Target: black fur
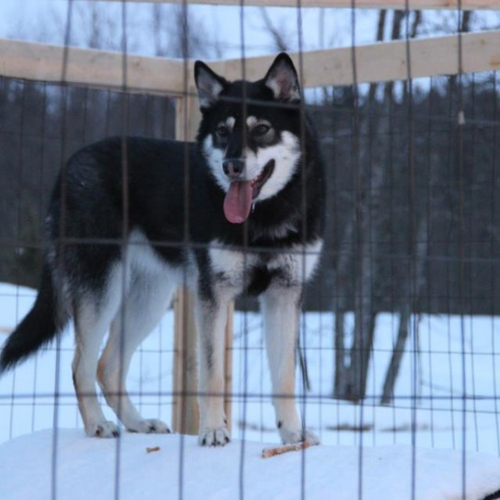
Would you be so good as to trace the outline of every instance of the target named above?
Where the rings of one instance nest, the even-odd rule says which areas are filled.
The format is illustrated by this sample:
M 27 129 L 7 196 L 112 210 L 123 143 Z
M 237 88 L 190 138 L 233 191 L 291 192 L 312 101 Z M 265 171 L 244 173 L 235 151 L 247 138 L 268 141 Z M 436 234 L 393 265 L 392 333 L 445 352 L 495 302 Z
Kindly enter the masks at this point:
M 69 318 L 57 304 L 58 300 L 49 268 L 45 264 L 42 274 L 42 282 L 35 303 L 30 311 L 10 336 L 4 346 L 0 356 L 0 372 L 13 367 L 16 363 L 32 354 L 52 340 L 56 333 L 63 329 Z
M 500 490 L 497 491 L 483 498 L 485 499 L 482 500 L 491 500 L 500 499 Z

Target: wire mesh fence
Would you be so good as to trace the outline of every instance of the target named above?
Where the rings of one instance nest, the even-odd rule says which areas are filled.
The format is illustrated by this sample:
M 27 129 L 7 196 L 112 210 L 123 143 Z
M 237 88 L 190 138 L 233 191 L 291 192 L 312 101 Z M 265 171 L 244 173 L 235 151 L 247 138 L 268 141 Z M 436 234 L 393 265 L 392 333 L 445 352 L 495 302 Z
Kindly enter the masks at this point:
M 304 90 L 305 104 L 298 105 L 301 120 L 297 139 L 304 145 L 306 113 L 314 123 L 325 164 L 326 198 L 324 245 L 318 270 L 304 292 L 298 337 L 296 399 L 304 427 L 317 434 L 324 446 L 344 445 L 356 450 L 356 460 L 350 472 L 356 498 L 381 498 L 365 488 L 369 477 L 370 448 L 396 444 L 407 445 L 412 454 L 405 467 L 410 476 L 406 498 L 426 498 L 419 473 L 418 449 L 459 451 L 459 476 L 454 476 L 458 498 L 497 498 L 500 480 L 491 479 L 487 490 L 476 489 L 468 474 L 469 453 L 478 452 L 500 457 L 498 311 L 499 233 L 500 101 L 499 76 L 495 70 L 464 75 L 460 61 L 458 75 L 413 78 L 410 63 L 406 80 L 364 84 L 358 82 L 355 38 L 356 14 L 352 8 L 353 84 Z M 123 146 L 122 174 L 128 172 L 127 136 L 172 139 L 179 130 L 179 106 L 175 108 L 174 98 L 128 91 L 125 63 L 122 89 L 101 90 L 85 86 L 0 78 L 0 214 L 0 336 L 5 338 L 31 309 L 47 245 L 43 232 L 51 190 L 60 168 L 75 151 L 102 138 L 116 135 Z M 43 347 L 42 352 L 0 379 L 0 443 L 47 428 L 60 429 L 52 435 L 51 489 L 39 498 L 65 498 L 59 485 L 66 428 L 84 430 L 71 375 L 74 328 L 70 324 L 56 342 Z M 246 446 L 280 442 L 272 400 L 291 396 L 273 393 L 267 356 L 264 320 L 255 298 L 245 293 L 236 302 L 232 345 L 225 346 L 232 386 L 225 396 L 231 403 L 230 433 L 238 449 L 238 497 L 256 498 Z M 169 423 L 178 401 L 175 384 L 174 309 L 170 308 L 133 356 L 128 378 L 128 393 L 140 412 Z M 190 466 L 192 442 L 181 437 L 175 443 L 178 474 L 172 497 L 192 497 Z M 314 489 L 308 476 L 308 454 L 304 451 L 294 472 L 297 477 L 296 498 L 335 498 L 335 491 Z M 113 497 L 128 498 L 123 481 L 129 453 L 122 435 L 115 443 Z M 253 254 L 266 253 L 269 260 L 282 249 L 249 244 L 244 237 L 243 246 L 209 254 L 212 260 L 235 258 L 231 252 L 242 248 L 243 266 L 251 266 Z M 411 62 L 410 40 L 420 20 L 407 12 L 398 20 Z M 302 9 L 298 4 L 299 57 L 295 68 L 305 82 Z M 187 62 L 189 26 L 186 3 L 177 20 L 183 24 L 180 49 Z M 190 240 L 186 229 L 176 246 L 210 252 L 214 244 Z M 457 52 L 448 56 L 461 60 L 460 37 L 467 26 L 467 16 L 459 10 L 457 14 Z M 199 180 L 187 173 L 177 188 L 185 192 L 185 207 L 190 211 L 190 190 Z M 92 246 L 122 245 L 123 240 L 99 235 L 101 239 L 77 242 Z M 316 200 L 306 198 L 304 187 L 294 202 L 308 211 Z M 108 420 L 119 423 L 100 393 L 98 398 Z M 65 42 L 74 28 L 69 1 Z M 243 91 L 242 116 L 254 103 Z M 125 62 L 128 48 L 125 28 L 121 48 Z M 192 82 L 185 81 L 185 97 L 192 98 Z M 242 28 L 241 61 L 245 62 L 245 36 Z M 188 155 L 180 159 L 190 173 Z M 74 243 L 63 234 L 63 245 Z

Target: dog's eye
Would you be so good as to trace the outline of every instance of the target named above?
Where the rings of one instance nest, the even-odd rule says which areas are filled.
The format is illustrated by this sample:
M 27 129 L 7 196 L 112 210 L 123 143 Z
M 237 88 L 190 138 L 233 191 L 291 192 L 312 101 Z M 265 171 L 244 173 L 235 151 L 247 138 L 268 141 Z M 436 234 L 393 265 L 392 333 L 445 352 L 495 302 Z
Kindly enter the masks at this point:
M 225 137 L 229 136 L 230 133 L 228 127 L 224 125 L 219 125 L 216 130 L 217 134 L 221 137 Z
M 259 125 L 258 125 L 252 129 L 252 134 L 255 136 L 262 136 L 266 134 L 270 129 L 270 126 L 269 126 L 265 124 L 261 124 Z

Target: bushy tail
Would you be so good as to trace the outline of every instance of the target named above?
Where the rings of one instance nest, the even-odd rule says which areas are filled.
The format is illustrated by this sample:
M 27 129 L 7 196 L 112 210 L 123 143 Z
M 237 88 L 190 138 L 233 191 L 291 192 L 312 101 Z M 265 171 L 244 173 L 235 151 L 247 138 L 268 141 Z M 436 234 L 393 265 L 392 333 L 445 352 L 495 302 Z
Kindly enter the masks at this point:
M 60 305 L 54 285 L 50 270 L 46 264 L 43 269 L 41 285 L 33 307 L 9 337 L 3 347 L 0 357 L 0 373 L 11 368 L 19 362 L 34 353 L 41 347 L 53 339 L 64 327 L 68 319 L 67 315 L 60 309 Z

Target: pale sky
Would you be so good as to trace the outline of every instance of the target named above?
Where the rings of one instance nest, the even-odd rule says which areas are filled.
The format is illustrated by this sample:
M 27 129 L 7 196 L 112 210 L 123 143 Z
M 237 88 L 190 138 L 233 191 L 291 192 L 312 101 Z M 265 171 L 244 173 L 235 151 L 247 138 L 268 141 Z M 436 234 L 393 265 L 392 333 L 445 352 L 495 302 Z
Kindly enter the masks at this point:
M 259 8 L 245 7 L 243 26 L 241 20 L 241 7 L 230 7 L 191 5 L 189 8 L 202 23 L 204 28 L 209 34 L 213 34 L 222 48 L 224 57 L 238 57 L 242 55 L 241 32 L 243 27 L 245 38 L 245 55 L 249 56 L 276 52 L 265 29 L 261 12 Z M 0 37 L 13 37 L 31 40 L 41 40 L 52 43 L 63 43 L 67 9 L 70 0 L 0 0 Z M 351 12 L 347 9 L 325 9 L 322 14 L 320 9 L 302 9 L 302 46 L 304 50 L 350 45 L 352 36 L 351 27 Z M 131 2 L 126 5 L 128 33 L 130 50 L 147 54 L 153 50 L 153 45 L 148 40 L 151 34 L 152 4 Z M 84 23 L 81 19 L 82 11 L 87 10 L 87 21 L 90 22 L 90 13 L 93 6 L 97 5 L 100 14 L 121 23 L 122 6 L 121 2 L 89 2 L 81 0 L 74 0 L 73 5 L 72 43 L 82 45 L 81 34 Z M 292 50 L 299 50 L 299 45 L 297 9 L 285 8 L 267 8 L 267 12 L 274 25 L 290 44 Z M 371 43 L 374 39 L 376 11 L 358 10 L 356 14 L 356 38 L 359 43 Z
M 95 2 L 82 0 L 5 0 L 0 0 L 0 37 L 13 37 L 60 44 L 64 42 L 67 7 L 72 4 L 73 19 L 70 42 L 84 47 L 85 43 L 83 32 L 90 26 L 92 9 L 95 8 L 99 15 L 115 24 L 114 37 L 115 48 L 119 47 L 115 28 L 121 26 L 122 2 Z M 240 7 L 189 5 L 190 9 L 202 24 L 202 28 L 217 42 L 224 58 L 242 57 L 242 28 L 245 36 L 245 55 L 249 56 L 277 52 L 265 28 L 260 8 L 245 7 L 242 24 Z M 302 49 L 307 50 L 351 45 L 352 40 L 351 9 L 302 9 Z M 128 2 L 126 6 L 129 51 L 147 54 L 154 54 L 152 35 L 153 4 Z M 287 8 L 266 8 L 267 13 L 273 24 L 289 43 L 291 50 L 299 50 L 298 21 L 297 9 Z M 425 11 L 421 36 L 451 32 L 456 28 L 456 11 L 439 12 Z M 359 9 L 355 12 L 355 37 L 357 45 L 374 42 L 378 11 Z M 479 12 L 475 13 L 475 29 L 488 29 L 500 27 L 500 12 Z M 103 25 L 102 29 L 105 35 L 107 27 Z M 216 58 L 216 51 L 209 48 Z M 390 29 L 389 22 L 386 31 Z

